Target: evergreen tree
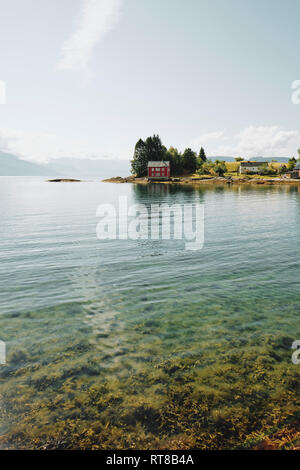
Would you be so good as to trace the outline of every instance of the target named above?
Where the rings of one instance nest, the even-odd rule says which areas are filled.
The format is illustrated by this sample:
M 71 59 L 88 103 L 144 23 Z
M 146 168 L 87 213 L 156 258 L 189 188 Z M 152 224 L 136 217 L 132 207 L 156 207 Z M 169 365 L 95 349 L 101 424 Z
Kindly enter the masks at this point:
M 148 161 L 162 161 L 166 159 L 166 155 L 167 149 L 163 146 L 160 138 L 159 135 L 153 135 L 152 137 L 148 137 L 145 142 L 146 152 Z
M 201 162 L 205 162 L 207 161 L 207 157 L 203 148 L 202 146 L 199 153 L 199 159 L 203 161 Z
M 183 169 L 188 172 L 193 173 L 196 171 L 197 165 L 197 157 L 195 152 L 194 152 L 189 148 L 187 148 L 184 152 L 182 156 L 183 160 Z
M 133 159 L 131 162 L 131 170 L 132 174 L 134 174 L 138 177 L 146 176 L 147 174 L 147 164 L 148 162 L 146 148 L 145 142 L 141 139 L 136 143 Z

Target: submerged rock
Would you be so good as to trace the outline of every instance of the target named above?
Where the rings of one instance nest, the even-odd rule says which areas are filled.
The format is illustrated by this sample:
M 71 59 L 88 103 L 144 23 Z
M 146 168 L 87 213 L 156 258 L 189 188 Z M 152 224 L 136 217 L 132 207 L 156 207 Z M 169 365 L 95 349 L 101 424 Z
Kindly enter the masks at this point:
M 51 179 L 47 181 L 49 182 L 81 182 L 81 180 L 74 179 L 62 178 L 57 178 L 55 179 Z

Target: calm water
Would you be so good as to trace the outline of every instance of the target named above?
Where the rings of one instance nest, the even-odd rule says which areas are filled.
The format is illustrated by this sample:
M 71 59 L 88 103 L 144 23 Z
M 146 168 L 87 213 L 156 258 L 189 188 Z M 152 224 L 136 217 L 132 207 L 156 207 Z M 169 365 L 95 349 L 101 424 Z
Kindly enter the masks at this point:
M 163 446 L 212 448 L 236 447 L 250 439 L 264 438 L 282 425 L 282 419 L 297 414 L 300 366 L 291 365 L 291 342 L 300 338 L 299 308 L 300 304 L 299 273 L 300 193 L 297 187 L 174 187 L 161 185 L 143 186 L 101 183 L 97 181 L 69 184 L 46 183 L 42 178 L 0 178 L 1 247 L 0 254 L 0 337 L 7 344 L 7 366 L 1 366 L 1 431 L 4 447 L 87 448 L 134 447 L 142 448 Z M 96 236 L 96 207 L 102 203 L 117 203 L 119 195 L 127 195 L 132 203 L 177 203 L 200 202 L 205 205 L 205 245 L 201 251 L 185 251 L 182 241 L 99 241 Z M 241 423 L 241 416 L 248 416 L 246 423 Z

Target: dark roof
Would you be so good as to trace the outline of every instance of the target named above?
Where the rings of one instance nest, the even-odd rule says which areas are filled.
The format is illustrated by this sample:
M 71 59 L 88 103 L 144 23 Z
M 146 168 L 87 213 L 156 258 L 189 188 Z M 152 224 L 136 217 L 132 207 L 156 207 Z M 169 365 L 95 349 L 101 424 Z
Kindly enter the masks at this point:
M 300 163 L 298 163 L 295 167 L 294 169 L 296 170 L 300 170 Z
M 170 166 L 170 162 L 168 161 L 149 161 L 148 163 L 148 167 L 168 167 Z
M 241 164 L 241 166 L 255 167 L 265 165 L 269 163 L 267 162 L 263 162 L 247 161 L 243 161 L 239 163 Z

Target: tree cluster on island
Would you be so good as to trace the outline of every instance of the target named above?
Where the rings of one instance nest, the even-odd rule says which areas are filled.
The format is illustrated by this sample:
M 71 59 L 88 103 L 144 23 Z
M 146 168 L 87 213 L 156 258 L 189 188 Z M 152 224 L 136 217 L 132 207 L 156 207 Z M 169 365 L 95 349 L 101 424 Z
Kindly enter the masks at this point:
M 157 134 L 144 140 L 140 139 L 136 144 L 133 159 L 131 162 L 131 172 L 138 177 L 143 177 L 147 176 L 147 166 L 149 161 L 169 161 L 172 175 L 178 176 L 186 174 L 193 174 L 196 172 L 200 174 L 210 174 L 212 169 L 216 172 L 216 174 L 222 175 L 227 171 L 226 168 L 225 162 L 212 162 L 207 159 L 204 149 L 203 150 L 202 146 L 198 154 L 189 148 L 185 149 L 183 153 L 179 152 L 176 148 L 172 147 L 168 149 L 163 145 L 159 136 Z
M 190 148 L 186 148 L 182 153 L 172 146 L 168 149 L 163 145 L 159 135 L 153 135 L 144 140 L 140 139 L 135 146 L 133 158 L 131 162 L 131 172 L 138 177 L 147 177 L 148 161 L 170 161 L 171 175 L 176 176 L 180 176 L 190 174 L 223 176 L 229 171 L 225 161 L 219 160 L 212 161 L 208 159 L 203 148 L 201 148 L 198 154 Z M 259 173 L 264 176 L 271 175 L 281 175 L 293 170 L 298 162 L 293 156 L 287 163 L 278 167 L 271 164 L 276 160 L 262 166 Z M 236 157 L 235 161 L 239 163 L 246 160 L 241 157 Z M 300 148 L 298 151 L 300 160 Z

